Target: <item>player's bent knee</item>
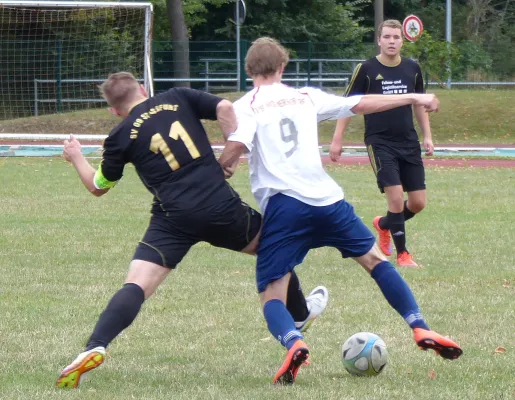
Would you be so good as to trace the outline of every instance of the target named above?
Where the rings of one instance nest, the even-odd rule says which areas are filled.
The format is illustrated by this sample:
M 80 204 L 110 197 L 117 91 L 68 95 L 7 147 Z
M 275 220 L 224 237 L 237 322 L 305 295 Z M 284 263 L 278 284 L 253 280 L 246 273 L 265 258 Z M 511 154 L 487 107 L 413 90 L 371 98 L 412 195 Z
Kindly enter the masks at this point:
M 132 283 L 138 285 L 144 291 L 145 299 L 149 298 L 169 273 L 171 269 L 151 262 L 140 260 L 133 260 L 130 265 L 129 271 L 125 283 Z
M 415 207 L 415 209 L 413 210 L 409 210 L 412 211 L 412 213 L 417 214 L 421 212 L 424 208 L 424 206 L 419 206 L 421 207 Z
M 272 300 L 277 299 L 281 301 L 286 304 L 288 286 L 291 273 L 287 273 L 287 274 L 278 279 L 271 282 L 266 286 L 265 291 L 260 293 L 260 299 L 263 307 L 268 301 Z
M 410 192 L 408 194 L 408 207 L 411 212 L 415 214 L 416 214 L 422 211 L 425 207 L 427 203 L 427 199 L 425 190 L 420 190 L 416 191 Z
M 376 242 L 373 247 L 369 251 L 368 253 L 360 257 L 354 258 L 369 274 L 374 269 L 376 265 L 383 261 L 387 260 L 383 253 L 381 251 Z
M 391 187 L 386 187 L 385 190 L 386 198 L 387 196 L 388 209 L 390 212 L 397 213 L 402 212 L 404 207 L 404 195 L 403 191 L 402 186 L 393 186 Z
M 409 209 L 412 213 L 417 214 L 421 212 L 425 207 L 427 203 L 427 201 L 423 200 L 425 201 L 420 201 L 414 202 L 412 205 L 410 202 Z

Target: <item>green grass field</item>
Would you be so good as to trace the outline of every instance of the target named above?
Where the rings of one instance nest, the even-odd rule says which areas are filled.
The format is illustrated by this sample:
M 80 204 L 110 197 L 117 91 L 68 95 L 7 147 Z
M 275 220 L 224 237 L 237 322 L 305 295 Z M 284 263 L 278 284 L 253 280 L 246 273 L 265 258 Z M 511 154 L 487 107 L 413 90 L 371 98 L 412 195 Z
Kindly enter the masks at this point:
M 424 269 L 400 271 L 417 295 L 421 309 L 432 328 L 457 340 L 464 349 L 463 357 L 451 362 L 417 349 L 404 322 L 386 303 L 372 279 L 351 260 L 342 260 L 335 249 L 313 250 L 297 271 L 307 292 L 320 283 L 330 288 L 330 302 L 325 314 L 307 331 L 306 340 L 311 347 L 312 365 L 301 370 L 295 387 L 274 387 L 270 382 L 285 353 L 266 329 L 255 290 L 253 257 L 198 244 L 145 306 L 133 325 L 112 343 L 106 364 L 92 372 L 79 390 L 61 391 L 53 388 L 58 373 L 81 351 L 100 312 L 122 283 L 135 246 L 148 222 L 151 197 L 139 182 L 132 167 L 128 167 L 125 178 L 107 196 L 97 199 L 86 192 L 72 167 L 58 158 L 0 158 L 1 211 L 0 216 L 0 301 L 3 307 L 0 322 L 0 347 L 3 353 L 0 380 L 0 399 L 314 399 L 515 399 L 514 367 L 515 363 L 515 271 L 513 253 L 515 176 L 512 169 L 428 169 L 429 203 L 425 211 L 408 223 L 408 246 Z M 382 374 L 373 378 L 354 378 L 343 369 L 339 351 L 346 338 L 359 331 L 371 331 L 380 335 L 389 347 L 390 361 Z M 377 190 L 369 167 L 329 167 L 330 174 L 345 187 L 346 195 L 367 224 L 386 208 L 384 200 Z M 247 170 L 245 166 L 233 177 L 233 186 L 253 205 L 247 181 Z M 496 353 L 498 347 L 506 348 L 506 352 Z
M 447 90 L 431 88 L 429 91 L 437 94 L 441 101 L 441 111 L 431 115 L 431 122 L 433 138 L 436 145 L 442 145 L 456 143 L 484 144 L 488 143 L 515 144 L 515 134 L 513 128 L 515 124 L 515 113 L 513 113 L 513 104 L 515 104 L 515 90 L 482 90 L 478 89 L 464 90 Z M 118 123 L 118 119 L 110 115 L 105 109 L 79 112 L 65 113 L 58 115 L 43 116 L 35 118 L 24 118 L 8 121 L 0 121 L 0 133 L 67 133 L 106 134 Z M 363 117 L 355 117 L 349 126 L 346 136 L 346 142 L 363 142 Z M 336 125 L 333 120 L 320 124 L 320 142 L 325 143 L 330 142 Z M 212 140 L 218 141 L 222 140 L 217 124 L 210 122 L 206 122 L 205 126 Z M 234 100 L 241 98 L 241 93 L 228 93 L 221 96 Z

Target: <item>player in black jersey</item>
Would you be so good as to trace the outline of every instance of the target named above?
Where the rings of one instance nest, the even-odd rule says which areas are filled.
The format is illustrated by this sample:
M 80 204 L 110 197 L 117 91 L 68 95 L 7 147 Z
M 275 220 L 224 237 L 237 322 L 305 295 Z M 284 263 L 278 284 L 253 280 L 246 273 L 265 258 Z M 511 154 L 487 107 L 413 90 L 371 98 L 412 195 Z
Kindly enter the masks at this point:
M 386 256 L 392 255 L 391 236 L 397 251 L 397 262 L 399 266 L 410 267 L 417 266 L 406 246 L 405 222 L 421 211 L 427 203 L 426 195 L 425 174 L 419 139 L 413 123 L 412 107 L 409 105 L 383 112 L 365 115 L 365 140 L 372 167 L 376 175 L 379 188 L 386 195 L 388 208 L 387 216 L 374 218 L 373 225 L 378 232 L 380 248 Z M 397 20 L 386 20 L 380 25 L 378 33 L 378 43 L 380 47 L 380 54 L 358 65 L 346 91 L 347 96 L 359 94 L 381 94 L 424 93 L 424 85 L 421 69 L 415 61 L 400 56 L 400 51 L 403 44 L 402 25 Z M 427 156 L 434 152 L 428 113 L 421 106 L 414 106 L 415 116 L 423 134 L 423 146 Z M 330 149 L 330 157 L 334 162 L 341 156 L 343 135 L 350 118 L 338 120 Z M 407 201 L 404 200 L 404 190 L 408 195 Z
M 101 86 L 101 90 L 113 113 L 124 120 L 110 132 L 103 145 L 103 159 L 96 171 L 82 155 L 80 143 L 73 137 L 64 143 L 64 157 L 74 165 L 85 187 L 96 196 L 101 196 L 109 191 L 122 177 L 125 165 L 132 162 L 143 184 L 154 196 L 150 222 L 146 232 L 135 251 L 124 286 L 115 294 L 100 317 L 83 353 L 63 370 L 57 381 L 57 387 L 77 387 L 83 374 L 101 365 L 105 357 L 105 350 L 109 343 L 134 321 L 145 299 L 151 296 L 168 274 L 182 259 L 194 244 L 204 241 L 216 246 L 255 255 L 261 224 L 261 215 L 244 203 L 225 179 L 224 172 L 216 159 L 200 119 L 217 120 L 225 138 L 237 129 L 237 119 L 231 102 L 197 90 L 177 88 L 149 98 L 145 90 L 130 73 L 123 72 L 110 75 Z M 317 286 L 305 300 L 296 276 L 288 291 L 288 304 L 300 329 L 307 327 L 312 320 L 323 311 L 327 303 L 327 289 Z

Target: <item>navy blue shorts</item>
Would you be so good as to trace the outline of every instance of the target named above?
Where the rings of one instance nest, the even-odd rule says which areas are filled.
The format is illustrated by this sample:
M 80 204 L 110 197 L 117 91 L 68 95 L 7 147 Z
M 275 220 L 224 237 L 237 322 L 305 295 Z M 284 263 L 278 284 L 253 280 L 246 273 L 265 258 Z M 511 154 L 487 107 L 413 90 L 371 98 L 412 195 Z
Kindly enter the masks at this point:
M 354 212 L 353 206 L 344 200 L 327 206 L 314 206 L 308 205 L 294 198 L 281 194 L 276 194 L 270 198 L 264 217 L 261 236 L 257 254 L 256 278 L 258 291 L 263 292 L 269 283 L 282 277 L 293 270 L 295 266 L 301 263 L 310 249 L 327 246 L 337 248 L 344 258 L 349 257 L 359 257 L 368 253 L 375 243 L 375 237 L 369 229 Z

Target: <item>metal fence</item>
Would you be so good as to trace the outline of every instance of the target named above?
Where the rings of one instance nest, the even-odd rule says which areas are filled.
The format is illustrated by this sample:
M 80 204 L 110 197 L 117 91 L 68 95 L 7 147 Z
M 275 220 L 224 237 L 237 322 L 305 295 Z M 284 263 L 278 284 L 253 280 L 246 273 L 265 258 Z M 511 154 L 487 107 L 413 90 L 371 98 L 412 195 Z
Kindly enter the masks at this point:
M 154 75 L 157 89 L 164 89 L 176 81 L 190 81 L 193 87 L 213 91 L 236 90 L 238 86 L 236 80 L 238 66 L 236 62 L 236 42 L 189 42 L 189 71 L 183 71 L 174 61 L 177 48 L 182 48 L 178 43 L 155 41 L 153 45 Z M 329 88 L 340 88 L 345 85 L 345 81 L 340 82 L 338 78 L 350 76 L 354 67 L 358 61 L 372 57 L 376 51 L 375 43 L 363 44 L 358 46 L 354 44 L 326 42 L 319 43 L 307 42 L 288 42 L 284 44 L 290 52 L 291 60 L 285 72 L 285 80 L 289 79 L 296 84 L 306 84 Z M 489 53 L 484 49 L 470 46 L 464 42 L 460 47 L 462 52 L 454 71 L 451 71 L 451 87 L 464 87 L 491 86 L 508 88 L 515 86 L 515 52 L 506 52 L 500 53 L 493 51 Z M 243 61 L 250 42 L 243 39 L 240 43 L 242 58 L 240 69 L 242 80 L 238 89 L 245 90 L 249 81 L 244 72 Z M 442 85 L 439 81 L 430 78 L 426 74 L 426 84 L 431 86 Z
M 292 86 L 296 87 L 309 85 L 310 86 L 340 88 L 344 88 L 352 74 L 352 72 L 358 63 L 363 61 L 363 59 L 291 59 L 288 68 L 283 74 L 283 81 L 288 83 Z M 181 78 L 164 77 L 162 78 L 154 78 L 155 85 L 159 85 L 162 83 L 189 82 L 191 85 L 209 92 L 218 91 L 232 91 L 243 90 L 253 81 L 244 75 L 241 79 L 246 80 L 238 85 L 237 68 L 237 60 L 226 58 L 201 58 L 195 62 L 200 66 L 200 71 L 197 76 L 192 76 Z M 316 70 L 306 69 L 308 63 L 316 66 Z M 337 64 L 337 68 L 333 67 Z
M 188 70 L 176 62 L 176 52 L 184 48 L 183 43 L 154 41 L 153 46 L 154 85 L 157 92 L 164 90 L 172 86 L 174 82 L 190 82 L 192 87 L 214 92 L 242 90 L 246 90 L 251 81 L 246 75 L 244 69 L 244 59 L 250 43 L 246 39 L 239 42 L 241 53 L 241 65 L 237 64 L 237 42 L 190 42 Z M 339 43 L 288 42 L 284 44 L 290 50 L 290 61 L 284 73 L 284 81 L 294 86 L 310 85 L 326 88 L 344 88 L 357 63 L 373 52 L 374 46 L 366 45 L 362 46 L 359 56 L 354 56 L 355 51 L 350 51 L 347 45 Z M 240 72 L 240 82 L 238 82 L 238 67 Z
M 12 62 L 0 65 L 0 119 L 11 119 L 25 116 L 51 114 L 62 111 L 80 110 L 106 106 L 95 88 L 106 76 L 91 76 L 74 72 L 81 69 L 71 68 L 65 77 L 59 69 L 62 63 L 51 61 L 55 55 L 51 47 L 41 56 L 48 60 L 46 70 L 42 71 L 35 67 L 30 70 L 31 75 L 25 70 L 13 70 L 17 64 Z M 252 81 L 246 76 L 243 65 L 249 42 L 243 39 L 240 44 L 242 59 L 240 66 L 236 60 L 236 41 L 191 41 L 187 43 L 153 41 L 152 46 L 153 78 L 155 93 L 171 88 L 178 82 L 189 82 L 192 87 L 215 93 L 248 89 Z M 315 86 L 326 89 L 344 90 L 357 63 L 376 54 L 375 44 L 351 45 L 343 43 L 328 43 L 296 42 L 283 44 L 289 49 L 291 59 L 284 74 L 284 81 L 293 86 Z M 451 88 L 478 87 L 515 88 L 515 51 L 502 54 L 490 54 L 485 51 L 479 56 L 462 57 L 461 63 L 452 74 Z M 24 46 L 30 47 L 30 43 L 19 42 L 17 49 L 21 52 Z M 441 85 L 437 81 L 426 79 L 426 85 Z M 188 55 L 184 61 L 184 47 Z

